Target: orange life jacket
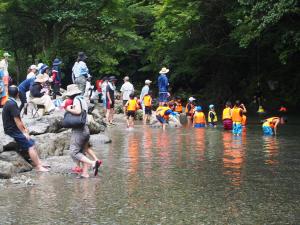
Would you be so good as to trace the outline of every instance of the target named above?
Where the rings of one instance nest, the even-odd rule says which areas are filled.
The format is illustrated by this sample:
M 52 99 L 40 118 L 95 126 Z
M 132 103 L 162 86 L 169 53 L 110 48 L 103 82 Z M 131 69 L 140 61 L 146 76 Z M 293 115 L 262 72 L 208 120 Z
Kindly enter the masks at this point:
M 144 101 L 144 105 L 148 107 L 152 106 L 151 105 L 151 101 L 152 99 L 150 95 L 145 95 L 143 101 Z
M 180 113 L 182 113 L 183 108 L 181 102 L 175 102 L 175 112 Z
M 138 104 L 136 99 L 130 99 L 129 101 L 128 99 L 127 111 L 136 111 L 138 108 Z
M 205 114 L 202 112 L 195 112 L 194 117 L 194 122 L 197 124 L 204 124 L 206 123 Z
M 246 114 L 245 116 L 244 114 L 242 117 L 242 126 L 246 126 L 247 118 Z
M 237 123 L 241 123 L 242 121 L 242 109 L 238 107 L 234 107 L 232 110 L 232 121 Z
M 190 115 L 194 114 L 195 110 L 195 105 L 191 103 L 189 103 L 186 105 L 185 112 L 190 114 Z M 188 108 L 190 105 L 190 111 Z
M 226 107 L 223 111 L 222 118 L 222 120 L 228 119 L 232 119 L 231 112 L 231 108 L 230 107 Z

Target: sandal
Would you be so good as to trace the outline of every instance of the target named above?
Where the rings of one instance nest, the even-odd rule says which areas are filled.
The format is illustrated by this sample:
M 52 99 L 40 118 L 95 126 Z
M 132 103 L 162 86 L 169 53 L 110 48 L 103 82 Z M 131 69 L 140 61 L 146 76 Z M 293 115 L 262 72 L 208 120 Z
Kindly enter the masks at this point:
M 97 176 L 99 168 L 102 163 L 102 161 L 101 160 L 97 160 L 95 164 L 95 167 L 93 168 L 94 170 L 94 176 Z

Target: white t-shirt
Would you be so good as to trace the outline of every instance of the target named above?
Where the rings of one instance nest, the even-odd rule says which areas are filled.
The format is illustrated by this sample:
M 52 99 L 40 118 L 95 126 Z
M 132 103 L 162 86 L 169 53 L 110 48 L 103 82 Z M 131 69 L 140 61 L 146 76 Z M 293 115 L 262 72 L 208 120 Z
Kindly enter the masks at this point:
M 8 72 L 8 64 L 7 60 L 3 59 L 0 61 L 0 69 L 2 69 L 4 73 L 4 76 L 8 76 L 9 75 Z
M 120 90 L 123 94 L 122 98 L 123 100 L 127 100 L 131 99 L 129 97 L 130 94 L 134 93 L 134 89 L 133 85 L 129 82 L 125 82 L 122 86 Z
M 35 78 L 36 77 L 35 73 L 31 72 L 28 74 L 27 75 L 26 79 L 28 79 Z
M 87 103 L 83 97 L 82 96 L 79 96 L 75 97 L 73 102 L 73 106 L 80 107 L 80 102 L 81 100 L 82 108 L 82 109 L 86 111 L 86 112 L 88 111 L 88 107 Z

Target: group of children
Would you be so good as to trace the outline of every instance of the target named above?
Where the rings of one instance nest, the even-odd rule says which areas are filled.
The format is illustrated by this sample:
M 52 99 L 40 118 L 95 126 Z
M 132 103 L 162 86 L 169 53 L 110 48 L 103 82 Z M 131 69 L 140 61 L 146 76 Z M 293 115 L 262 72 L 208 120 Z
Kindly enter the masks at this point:
M 156 110 L 155 114 L 158 121 L 164 130 L 171 115 L 176 116 L 184 113 L 187 117 L 188 125 L 192 125 L 194 128 L 213 127 L 213 128 L 217 127 L 218 117 L 213 104 L 209 105 L 209 110 L 206 118 L 203 108 L 195 103 L 196 98 L 190 97 L 184 110 L 181 98 L 177 97 L 175 99 L 167 103 L 160 104 Z M 223 128 L 226 130 L 232 130 L 233 135 L 239 136 L 242 134 L 243 128 L 246 126 L 247 118 L 246 114 L 247 110 L 244 104 L 243 105 L 238 99 L 232 107 L 231 102 L 227 101 L 224 110 L 223 108 L 222 116 Z M 152 100 L 151 93 L 148 93 L 143 99 L 139 100 L 132 94 L 130 96 L 130 100 L 125 104 L 127 119 L 127 124 L 128 128 L 132 128 L 134 125 L 134 120 L 136 112 L 139 108 L 143 108 L 144 117 L 143 118 L 144 124 L 151 120 L 152 110 Z M 262 129 L 265 135 L 272 135 L 277 133 L 277 127 L 279 123 L 283 123 L 280 117 L 272 117 L 263 121 Z

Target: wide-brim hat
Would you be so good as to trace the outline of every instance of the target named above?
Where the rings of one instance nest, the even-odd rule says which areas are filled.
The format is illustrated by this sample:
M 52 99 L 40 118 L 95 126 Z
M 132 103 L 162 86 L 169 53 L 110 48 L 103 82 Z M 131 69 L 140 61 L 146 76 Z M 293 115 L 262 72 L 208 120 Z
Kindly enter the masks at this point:
M 62 62 L 62 61 L 57 58 L 55 60 L 54 58 L 53 65 L 53 66 L 57 66 L 63 63 Z
M 49 75 L 45 74 L 40 74 L 36 76 L 35 82 L 42 83 L 43 83 L 49 80 Z
M 170 70 L 165 67 L 163 67 L 159 73 L 161 74 L 165 74 L 169 72 L 169 71 Z
M 40 69 L 40 71 L 42 74 L 45 73 L 46 70 L 50 68 L 45 64 L 43 64 Z
M 145 84 L 151 84 L 153 82 L 150 80 L 145 80 Z
M 129 81 L 130 80 L 129 76 L 126 76 L 122 79 L 125 81 Z
M 67 90 L 64 94 L 64 95 L 69 96 L 71 96 L 81 94 L 81 90 L 77 87 L 79 86 L 75 84 L 72 84 L 67 86 Z
M 3 55 L 3 57 L 10 57 L 11 55 L 7 52 L 6 51 Z
M 108 80 L 111 81 L 117 81 L 117 78 L 114 76 L 110 76 Z

